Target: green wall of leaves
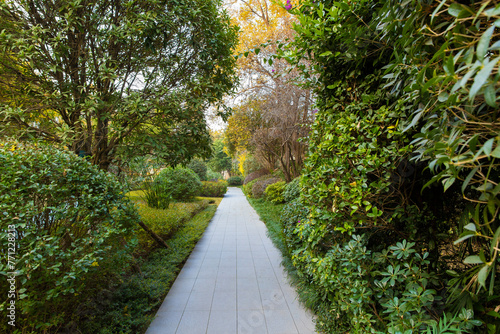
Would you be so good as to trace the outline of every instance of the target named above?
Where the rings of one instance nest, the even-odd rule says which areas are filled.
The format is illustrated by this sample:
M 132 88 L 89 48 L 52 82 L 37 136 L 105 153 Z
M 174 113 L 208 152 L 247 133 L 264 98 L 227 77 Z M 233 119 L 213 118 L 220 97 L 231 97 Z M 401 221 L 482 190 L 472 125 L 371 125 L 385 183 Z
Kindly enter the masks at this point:
M 500 143 L 498 115 L 500 1 L 371 1 L 312 1 L 303 1 L 291 9 L 298 21 L 295 27 L 298 37 L 279 54 L 301 69 L 304 82 L 316 90 L 318 112 L 310 137 L 310 150 L 301 182 L 302 187 L 301 202 L 310 214 L 298 222 L 284 221 L 287 227 L 295 226 L 293 233 L 287 233 L 291 256 L 298 274 L 302 291 L 309 291 L 308 303 L 318 313 L 318 327 L 328 333 L 444 333 L 456 331 L 494 333 L 500 329 L 498 308 L 500 288 L 497 268 L 500 237 L 499 167 Z

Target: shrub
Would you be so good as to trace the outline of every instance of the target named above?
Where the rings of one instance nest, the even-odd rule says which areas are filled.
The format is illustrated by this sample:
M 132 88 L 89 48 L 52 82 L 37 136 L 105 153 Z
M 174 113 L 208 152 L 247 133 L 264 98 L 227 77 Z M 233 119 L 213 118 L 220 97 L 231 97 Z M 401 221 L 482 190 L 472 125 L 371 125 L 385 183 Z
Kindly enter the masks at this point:
M 269 185 L 279 182 L 281 179 L 271 176 L 270 178 L 266 178 L 261 180 L 259 180 L 253 184 L 252 189 L 252 197 L 256 198 L 260 198 L 264 196 L 264 192 Z
M 283 192 L 283 197 L 285 202 L 290 202 L 300 196 L 300 177 L 297 177 L 287 184 L 286 185 Z
M 268 178 L 272 178 L 273 177 L 272 174 L 266 174 L 245 184 L 244 184 L 242 189 L 243 191 L 246 195 L 247 196 L 251 198 L 253 197 L 252 189 L 254 184 L 259 181 L 264 180 Z
M 264 192 L 265 194 L 266 199 L 267 199 L 273 203 L 283 203 L 284 201 L 283 193 L 285 188 L 286 182 L 284 181 L 280 181 L 275 183 L 268 185 Z
M 170 193 L 173 199 L 180 201 L 187 201 L 191 200 L 198 195 L 202 187 L 202 184 L 197 174 L 190 169 L 179 167 L 174 169 L 170 168 L 161 171 L 154 181 L 164 185 L 164 189 Z
M 269 174 L 269 171 L 266 169 L 260 169 L 260 170 L 253 172 L 247 175 L 244 180 L 243 184 L 245 185 L 254 180 L 261 177 Z
M 193 159 L 186 167 L 194 171 L 199 177 L 201 181 L 206 181 L 207 179 L 207 165 L 202 161 L 198 159 Z
M 489 312 L 497 306 L 500 289 L 498 266 L 500 253 L 494 250 L 500 239 L 499 218 L 500 194 L 498 185 L 500 149 L 498 139 L 498 106 L 499 64 L 491 16 L 498 2 L 444 1 L 439 4 L 423 1 L 412 1 L 396 7 L 397 1 L 367 1 L 357 2 L 342 0 L 334 3 L 335 10 L 325 11 L 321 2 L 305 1 L 297 10 L 301 24 L 293 46 L 296 53 L 313 62 L 318 78 L 315 123 L 310 132 L 309 149 L 301 183 L 306 189 L 300 198 L 310 210 L 307 219 L 297 224 L 293 260 L 303 284 L 309 284 L 317 294 L 317 328 L 325 332 L 372 333 L 449 332 L 461 330 L 468 332 L 498 332 L 500 325 L 498 314 Z M 358 43 L 360 36 L 364 36 L 367 43 Z M 481 329 L 471 329 L 480 323 L 484 322 Z
M 220 180 L 218 181 L 203 181 L 202 183 L 202 187 L 200 191 L 199 196 L 208 197 L 223 197 L 224 195 L 227 191 L 227 185 L 226 181 Z
M 86 297 L 108 282 L 109 273 L 119 272 L 124 269 L 129 255 L 126 239 L 138 218 L 137 211 L 124 195 L 124 189 L 114 176 L 101 170 L 74 154 L 51 147 L 31 145 L 10 141 L 0 145 L 0 244 L 2 250 L 16 249 L 10 260 L 6 253 L 0 261 L 0 272 L 16 272 L 16 325 L 23 324 L 23 332 L 41 332 L 52 331 L 69 320 L 69 312 Z M 3 278 L 0 282 L 0 291 L 9 291 L 8 281 Z M 0 325 L 0 331 L 9 332 L 12 327 L 3 320 Z M 0 309 L 4 311 L 9 304 L 9 299 L 3 299 Z
M 228 185 L 233 186 L 238 186 L 243 184 L 242 180 L 240 176 L 232 176 L 227 180 L 228 184 Z

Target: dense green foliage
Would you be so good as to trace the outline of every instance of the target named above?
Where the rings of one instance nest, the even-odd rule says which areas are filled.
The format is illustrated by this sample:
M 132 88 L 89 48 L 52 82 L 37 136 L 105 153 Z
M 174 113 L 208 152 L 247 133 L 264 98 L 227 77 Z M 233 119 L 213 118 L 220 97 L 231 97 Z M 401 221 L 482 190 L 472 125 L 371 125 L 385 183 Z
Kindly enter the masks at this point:
M 283 198 L 285 202 L 290 202 L 300 196 L 300 177 L 294 179 L 290 182 L 286 184 L 284 189 L 283 192 Z
M 291 256 L 300 281 L 300 290 L 309 294 L 308 303 L 318 314 L 318 327 L 328 333 L 397 333 L 469 331 L 496 332 L 500 327 L 497 309 L 500 291 L 497 268 L 500 237 L 499 169 L 496 159 L 500 157 L 497 93 L 500 78 L 498 74 L 499 48 L 497 26 L 500 12 L 498 1 L 439 2 L 412 0 L 403 2 L 387 0 L 339 1 L 305 1 L 292 10 L 300 23 L 295 26 L 298 36 L 282 55 L 301 69 L 305 84 L 316 89 L 318 113 L 310 134 L 309 152 L 301 182 L 302 197 L 285 208 L 283 222 Z M 304 65 L 304 58 L 310 63 L 310 68 Z
M 283 193 L 285 188 L 286 182 L 284 181 L 279 181 L 277 182 L 269 185 L 264 189 L 265 198 L 273 203 L 283 203 L 284 201 Z
M 227 179 L 227 181 L 228 185 L 233 186 L 239 186 L 243 184 L 243 181 L 241 177 L 239 176 L 233 176 Z
M 232 163 L 231 159 L 224 150 L 224 144 L 222 138 L 215 138 L 212 144 L 212 157 L 208 160 L 207 165 L 212 171 L 220 173 L 226 171 L 228 172 L 232 170 Z
M 0 133 L 15 129 L 17 134 L 33 136 L 55 143 L 67 145 L 75 153 L 89 154 L 91 161 L 106 170 L 112 163 L 120 164 L 131 157 L 155 154 L 172 166 L 189 161 L 196 154 L 208 157 L 210 153 L 210 139 L 203 111 L 214 105 L 223 118 L 227 117 L 227 108 L 224 104 L 223 95 L 232 91 L 238 79 L 232 52 L 237 43 L 237 27 L 232 25 L 221 0 L 181 0 L 175 1 L 127 0 L 105 1 L 11 0 L 0 2 L 0 20 L 2 28 L 0 35 L 0 71 L 7 74 L 2 81 L 2 95 L 7 102 L 0 106 Z
M 201 181 L 207 181 L 207 170 L 208 170 L 207 166 L 202 160 L 198 159 L 193 159 L 186 167 L 194 171 L 199 177 Z
M 194 201 L 187 203 L 172 203 L 169 207 L 164 209 L 151 207 L 143 200 L 145 191 L 133 191 L 127 195 L 134 200 L 139 214 L 144 223 L 156 233 L 160 237 L 166 241 L 170 238 L 181 228 L 196 214 L 205 209 L 209 205 L 207 200 Z M 152 249 L 158 246 L 143 229 L 137 228 L 136 233 L 138 241 L 138 249 L 140 253 L 146 254 Z
M 11 300 L 16 302 L 16 325 L 19 332 L 43 332 L 64 326 L 74 307 L 107 285 L 112 274 L 128 269 L 130 258 L 130 236 L 138 216 L 137 212 L 125 196 L 123 186 L 110 174 L 106 173 L 70 152 L 62 151 L 52 147 L 22 144 L 14 141 L 8 141 L 0 144 L 0 240 L 2 253 L 0 272 L 4 278 L 0 282 L 0 291 L 11 291 L 7 278 L 15 274 L 15 283 L 14 297 L 1 299 L 0 309 L 4 315 Z M 2 332 L 9 332 L 13 327 L 2 321 L 0 327 Z
M 222 180 L 217 180 L 219 181 L 203 181 L 202 183 L 202 187 L 198 195 L 198 196 L 207 197 L 223 197 L 224 195 L 227 191 L 227 186 L 228 186 L 227 182 Z
M 155 209 L 167 209 L 172 201 L 171 190 L 166 182 L 161 182 L 161 179 L 157 178 L 152 181 L 147 181 L 143 182 L 144 193 L 144 197 L 148 206 Z
M 191 200 L 198 195 L 202 187 L 202 184 L 197 174 L 190 169 L 181 167 L 175 168 L 168 168 L 161 171 L 154 181 L 162 185 L 162 186 L 172 197 L 174 199 L 178 201 Z

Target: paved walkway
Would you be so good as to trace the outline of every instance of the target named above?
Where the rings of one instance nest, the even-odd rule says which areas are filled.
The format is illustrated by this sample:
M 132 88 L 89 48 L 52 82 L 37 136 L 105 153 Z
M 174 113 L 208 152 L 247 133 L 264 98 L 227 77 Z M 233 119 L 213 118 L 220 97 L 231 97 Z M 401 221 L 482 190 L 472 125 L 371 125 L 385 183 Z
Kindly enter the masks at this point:
M 290 286 L 280 265 L 281 255 L 266 235 L 266 228 L 239 188 L 229 188 L 204 234 L 187 261 L 173 285 L 146 334 L 204 334 L 208 333 L 221 334 L 306 334 L 315 333 L 311 315 L 300 306 L 296 298 L 296 293 Z

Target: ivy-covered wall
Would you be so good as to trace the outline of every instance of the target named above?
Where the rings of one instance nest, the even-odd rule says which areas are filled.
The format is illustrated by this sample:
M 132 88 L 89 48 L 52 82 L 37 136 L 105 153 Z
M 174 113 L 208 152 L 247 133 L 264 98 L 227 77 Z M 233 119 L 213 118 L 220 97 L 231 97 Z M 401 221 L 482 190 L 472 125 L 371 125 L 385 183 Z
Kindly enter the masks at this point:
M 295 26 L 297 38 L 282 55 L 302 70 L 303 78 L 318 94 L 318 114 L 310 135 L 310 149 L 301 182 L 301 204 L 286 209 L 285 230 L 292 259 L 300 280 L 299 286 L 307 302 L 318 313 L 318 327 L 328 333 L 444 333 L 453 331 L 494 333 L 500 329 L 498 268 L 500 191 L 498 162 L 500 147 L 497 94 L 499 87 L 500 1 L 434 1 L 408 0 L 312 1 L 302 1 L 290 9 L 300 22 Z

